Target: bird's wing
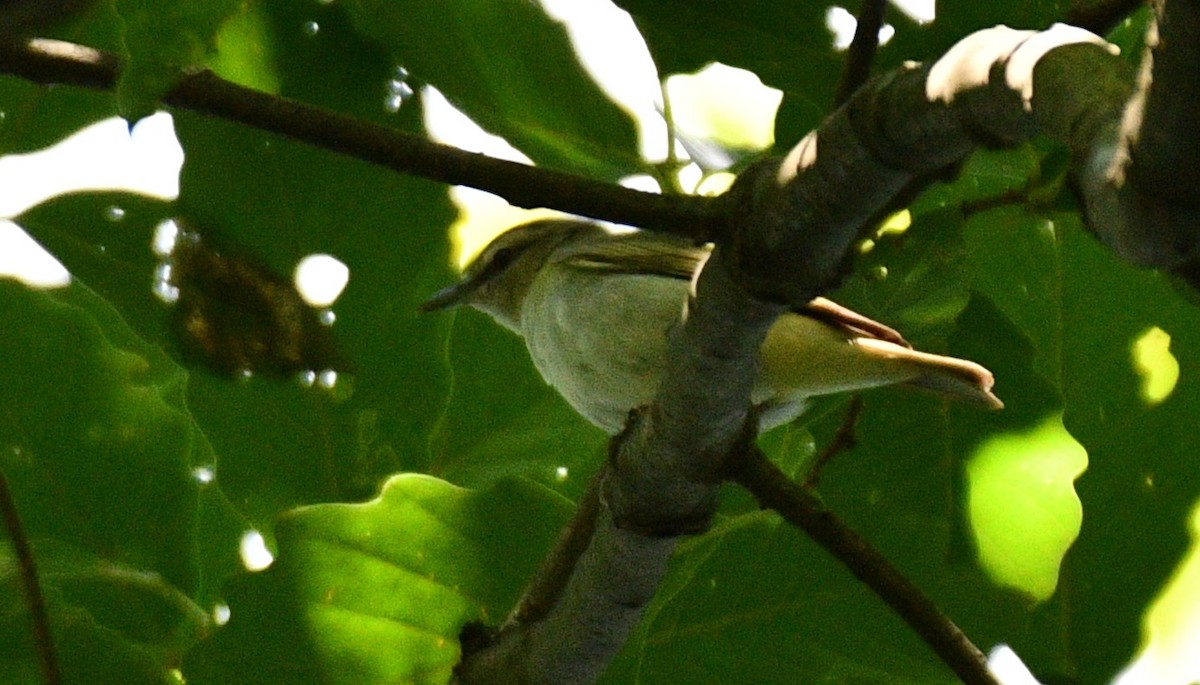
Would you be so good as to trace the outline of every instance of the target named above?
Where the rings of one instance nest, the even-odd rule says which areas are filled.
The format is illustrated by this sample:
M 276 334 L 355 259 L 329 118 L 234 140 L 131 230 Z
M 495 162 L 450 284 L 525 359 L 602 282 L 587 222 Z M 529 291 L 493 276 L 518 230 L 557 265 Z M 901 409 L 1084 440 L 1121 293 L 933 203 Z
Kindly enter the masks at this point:
M 563 263 L 577 268 L 618 273 L 662 276 L 689 281 L 711 253 L 711 246 L 695 245 L 682 240 L 658 234 L 630 233 L 617 236 L 610 236 L 592 243 L 581 243 L 561 259 Z
M 992 392 L 993 376 L 987 369 L 971 361 L 919 351 L 881 338 L 861 334 L 852 328 L 829 324 L 821 318 L 788 313 L 780 317 L 770 331 L 760 351 L 760 367 L 764 384 L 772 388 L 772 392 L 784 397 L 821 395 L 895 384 L 919 387 L 971 403 L 994 408 L 1003 406 Z
M 911 349 L 912 346 L 899 332 L 888 326 L 822 297 L 817 297 L 796 313 L 814 318 L 841 329 L 847 330 L 864 337 L 882 340 Z

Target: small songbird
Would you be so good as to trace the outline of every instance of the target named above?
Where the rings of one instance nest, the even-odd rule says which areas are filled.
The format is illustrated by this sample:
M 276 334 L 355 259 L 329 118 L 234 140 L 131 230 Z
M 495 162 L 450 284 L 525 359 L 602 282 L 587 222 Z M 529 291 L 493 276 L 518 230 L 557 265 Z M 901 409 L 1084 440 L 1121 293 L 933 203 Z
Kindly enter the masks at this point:
M 498 322 L 524 338 L 536 369 L 582 416 L 612 435 L 622 430 L 631 409 L 651 402 L 665 369 L 668 331 L 683 321 L 692 280 L 712 250 L 668 235 L 649 232 L 616 233 L 594 223 L 558 218 L 521 225 L 500 235 L 467 267 L 460 282 L 433 295 L 420 309 L 430 311 L 466 304 L 488 313 Z M 752 395 L 763 431 L 800 416 L 808 397 L 894 384 L 920 387 L 993 409 L 1003 405 L 992 392 L 993 374 L 974 362 L 914 350 L 895 330 L 819 297 L 800 310 L 782 314 L 773 325 L 759 351 L 759 368 Z

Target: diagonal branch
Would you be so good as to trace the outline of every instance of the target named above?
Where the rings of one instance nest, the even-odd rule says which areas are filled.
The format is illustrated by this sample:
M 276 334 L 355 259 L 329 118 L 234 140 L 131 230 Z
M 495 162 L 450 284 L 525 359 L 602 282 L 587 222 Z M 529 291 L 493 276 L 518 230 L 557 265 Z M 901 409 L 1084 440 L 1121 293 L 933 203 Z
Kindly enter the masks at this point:
M 875 548 L 826 507 L 807 489 L 786 476 L 757 449 L 752 449 L 733 473 L 734 480 L 752 493 L 763 507 L 772 509 L 823 547 L 896 612 L 967 685 L 997 685 L 997 681 L 989 670 L 986 657 L 954 623 L 916 586 L 903 575 Z
M 714 215 L 711 198 L 649 193 L 552 170 L 471 153 L 410 134 L 291 99 L 247 88 L 222 79 L 210 71 L 200 71 L 185 78 L 162 99 L 166 105 L 234 121 L 409 174 L 448 184 L 468 186 L 496 194 L 516 206 L 528 208 L 547 207 L 573 214 L 644 227 L 693 238 L 711 235 L 720 218 Z M 80 45 L 45 39 L 35 39 L 21 43 L 0 42 L 0 71 L 46 85 L 62 84 L 101 90 L 114 89 L 121 65 L 114 56 Z

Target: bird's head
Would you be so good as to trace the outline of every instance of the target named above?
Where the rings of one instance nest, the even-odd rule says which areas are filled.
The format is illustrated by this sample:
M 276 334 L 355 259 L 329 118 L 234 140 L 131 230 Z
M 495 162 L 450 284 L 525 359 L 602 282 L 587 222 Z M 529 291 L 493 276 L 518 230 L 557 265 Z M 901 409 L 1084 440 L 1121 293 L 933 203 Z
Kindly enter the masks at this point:
M 521 308 L 530 285 L 555 250 L 566 243 L 603 230 L 597 225 L 577 220 L 552 219 L 537 221 L 517 226 L 499 235 L 466 267 L 459 282 L 439 291 L 419 306 L 421 312 L 441 310 L 461 305 L 470 305 L 493 316 L 502 325 L 519 333 Z

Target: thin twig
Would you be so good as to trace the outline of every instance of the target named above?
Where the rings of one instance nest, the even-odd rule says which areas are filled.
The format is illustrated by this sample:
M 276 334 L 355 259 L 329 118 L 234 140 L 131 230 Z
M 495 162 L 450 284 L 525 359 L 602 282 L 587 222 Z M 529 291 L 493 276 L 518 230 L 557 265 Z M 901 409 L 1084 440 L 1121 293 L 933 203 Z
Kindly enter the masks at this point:
M 868 80 L 879 43 L 879 33 L 883 25 L 888 0 L 862 0 L 854 36 L 847 50 L 847 56 L 836 93 L 834 103 L 835 108 L 843 104 Z
M 577 561 L 587 547 L 592 537 L 600 509 L 600 487 L 608 469 L 605 465 L 594 475 L 580 499 L 576 512 L 561 532 L 554 547 L 546 556 L 506 622 L 505 629 L 532 623 L 543 618 L 555 604 L 574 570 Z
M 58 685 L 61 681 L 57 658 L 44 598 L 40 586 L 35 562 L 5 475 L 0 469 L 0 513 L 17 559 L 21 583 L 31 617 L 31 627 L 45 685 Z
M 854 431 L 863 406 L 861 396 L 855 394 L 852 398 L 841 423 L 830 442 L 822 452 L 815 457 L 803 483 L 803 487 L 809 489 L 815 488 L 819 481 L 822 470 L 834 456 L 843 451 L 853 449 L 857 443 Z
M 813 539 L 842 563 L 895 611 L 967 685 L 999 685 L 988 669 L 985 656 L 947 616 L 876 549 L 825 506 L 809 491 L 786 476 L 759 449 L 751 447 L 733 478 L 753 494 L 762 506 L 774 510 Z
M 725 220 L 716 214 L 713 198 L 644 192 L 575 175 L 494 158 L 433 142 L 423 137 L 368 122 L 302 102 L 250 89 L 224 80 L 208 70 L 189 75 L 162 98 L 165 105 L 230 120 L 405 173 L 448 184 L 468 186 L 496 194 L 516 206 L 530 208 L 547 207 L 574 214 L 652 229 L 702 240 L 711 240 Z M 41 84 L 64 84 L 100 90 L 114 89 L 120 69 L 119 61 L 111 55 L 87 47 L 54 40 L 36 39 L 22 43 L 0 43 L 0 71 Z

